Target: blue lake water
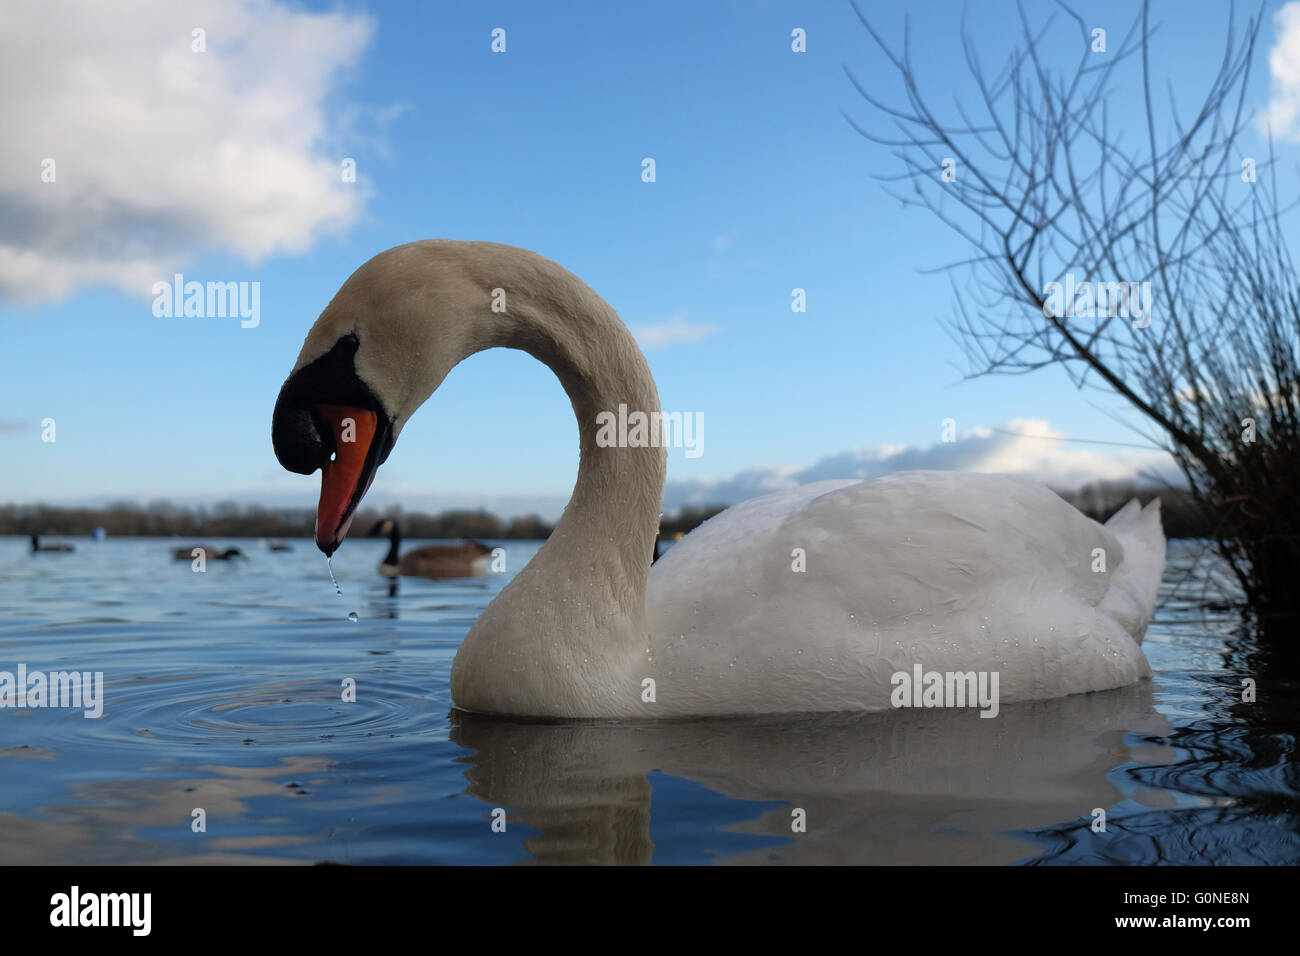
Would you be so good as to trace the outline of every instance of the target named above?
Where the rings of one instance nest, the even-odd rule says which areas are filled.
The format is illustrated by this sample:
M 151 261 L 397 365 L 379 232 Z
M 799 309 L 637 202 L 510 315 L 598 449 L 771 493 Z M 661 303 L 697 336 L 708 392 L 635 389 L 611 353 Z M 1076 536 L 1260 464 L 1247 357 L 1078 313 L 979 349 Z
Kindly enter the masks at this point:
M 1003 707 L 998 720 L 954 710 L 657 723 L 502 721 L 453 713 L 448 685 L 453 654 L 478 614 L 540 544 L 503 541 L 508 572 L 459 582 L 403 580 L 395 597 L 375 571 L 387 541 L 349 539 L 333 562 L 344 596 L 336 596 L 322 557 L 308 540 L 277 554 L 246 540 L 48 538 L 77 545 L 74 554 L 30 554 L 26 538 L 0 538 L 0 669 L 103 671 L 103 718 L 87 720 L 78 709 L 0 709 L 0 864 L 55 863 L 856 863 L 1297 863 L 1300 859 L 1299 685 L 1275 674 L 1236 614 L 1203 607 L 1230 591 L 1198 542 L 1172 542 L 1162 604 L 1145 643 L 1155 680 L 1118 691 Z M 210 563 L 202 574 L 171 553 L 190 543 L 240 547 L 248 559 Z M 1242 678 L 1258 680 L 1258 701 L 1242 703 Z M 341 687 L 355 679 L 356 702 L 343 703 Z M 1097 809 L 1106 811 L 1106 831 L 1093 832 Z M 194 810 L 204 811 L 206 831 L 193 830 Z

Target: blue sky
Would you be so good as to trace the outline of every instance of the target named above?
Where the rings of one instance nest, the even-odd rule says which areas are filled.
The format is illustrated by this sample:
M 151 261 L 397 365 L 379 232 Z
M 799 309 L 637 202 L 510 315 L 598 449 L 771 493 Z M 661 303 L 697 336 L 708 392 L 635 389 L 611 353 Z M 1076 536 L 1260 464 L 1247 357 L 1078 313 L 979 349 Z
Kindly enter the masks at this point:
M 939 467 L 940 422 L 1130 443 L 1139 440 L 1113 417 L 1123 406 L 1094 392 L 1078 393 L 1061 371 L 961 382 L 962 354 L 942 326 L 952 311 L 947 280 L 920 272 L 962 256 L 965 248 L 926 212 L 900 208 L 871 176 L 896 169 L 884 151 L 852 131 L 842 112 L 878 124 L 842 71 L 896 101 L 899 85 L 846 2 L 583 3 L 167 4 L 140 1 L 133 10 L 65 31 L 59 3 L 13 8 L 0 18 L 1 70 L 49 59 L 51 74 L 5 85 L 8 145 L 0 149 L 0 238 L 0 333 L 7 349 L 0 380 L 0 502 L 240 501 L 313 506 L 318 482 L 280 471 L 269 444 L 270 409 L 308 328 L 345 278 L 371 255 L 405 241 L 441 236 L 519 244 L 561 262 L 608 300 L 630 326 L 694 330 L 686 339 L 647 350 L 665 409 L 702 413 L 706 428 L 702 457 L 669 456 L 676 501 L 738 494 L 775 476 L 828 477 L 816 464 L 903 447 Z M 370 496 L 416 508 L 484 505 L 503 512 L 558 511 L 574 481 L 578 435 L 567 400 L 551 372 L 524 354 L 497 350 L 464 363 L 408 426 Z M 1226 6 L 1216 2 L 1156 3 L 1161 68 L 1186 104 L 1201 92 L 1221 49 Z M 862 4 L 887 38 L 902 39 L 902 6 L 911 9 L 915 64 L 941 103 L 963 94 L 957 3 Z M 261 324 L 245 330 L 232 318 L 155 318 L 149 288 L 177 271 L 194 280 L 261 282 Z M 1045 477 L 1111 476 L 1156 460 L 1133 449 L 1038 440 L 988 446 L 989 460 Z M 977 3 L 969 25 L 991 61 L 1010 48 L 1013 5 Z M 1271 84 L 1267 54 L 1279 40 L 1270 4 L 1250 91 L 1254 109 L 1285 109 L 1293 91 Z M 1087 17 L 1117 35 L 1131 22 L 1130 3 L 1087 3 Z M 329 174 L 345 156 L 357 160 L 357 184 Z M 58 184 L 40 183 L 40 161 L 57 158 Z M 792 28 L 807 30 L 807 53 L 790 51 Z M 807 290 L 807 313 L 790 311 L 792 288 Z M 206 53 L 192 52 L 191 26 L 205 28 Z M 657 182 L 641 182 L 642 158 L 655 158 Z M 506 29 L 506 53 L 489 50 L 494 27 Z M 57 441 L 41 442 L 42 419 L 56 420 Z M 1278 45 L 1282 74 L 1292 46 Z M 1292 170 L 1294 145 L 1280 144 Z

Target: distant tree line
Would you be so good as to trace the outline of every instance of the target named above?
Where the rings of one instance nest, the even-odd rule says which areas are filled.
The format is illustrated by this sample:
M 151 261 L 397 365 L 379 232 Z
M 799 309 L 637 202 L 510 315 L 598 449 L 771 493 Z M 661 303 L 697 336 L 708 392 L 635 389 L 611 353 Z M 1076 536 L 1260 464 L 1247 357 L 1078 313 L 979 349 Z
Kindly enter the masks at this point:
M 665 515 L 660 522 L 660 533 L 661 539 L 672 540 L 676 535 L 688 533 L 700 524 L 724 510 L 727 506 L 721 505 L 709 505 L 705 506 L 684 506 L 672 517 Z
M 1161 498 L 1162 525 L 1167 538 L 1213 538 L 1218 520 L 1204 513 L 1202 504 L 1187 490 L 1166 487 L 1162 488 L 1142 487 L 1131 481 L 1090 483 L 1077 490 L 1068 492 L 1056 491 L 1061 497 L 1092 519 L 1104 522 L 1130 500 L 1136 497 L 1144 505 L 1156 498 Z
M 308 537 L 314 533 L 315 512 L 298 508 L 269 508 L 225 502 L 213 506 L 181 507 L 162 500 L 144 506 L 122 502 L 105 508 L 72 508 L 41 505 L 0 505 L 0 534 L 87 535 L 100 526 L 111 536 L 189 536 L 273 538 Z M 485 510 L 451 510 L 432 515 L 416 512 L 388 512 L 366 508 L 358 513 L 353 525 L 354 533 L 366 533 L 380 518 L 397 516 L 404 536 L 412 538 L 469 538 L 542 540 L 549 536 L 554 526 L 535 515 L 503 519 Z M 1133 482 L 1099 482 L 1059 495 L 1090 517 L 1103 522 L 1134 496 L 1145 503 L 1156 497 L 1162 498 L 1163 523 L 1168 538 L 1212 538 L 1215 522 L 1203 513 L 1191 493 L 1179 489 L 1140 487 Z M 722 505 L 687 506 L 661 520 L 660 535 L 665 541 L 688 532 L 726 508 Z
M 183 507 L 164 501 L 155 501 L 143 506 L 133 503 L 117 503 L 105 508 L 74 508 L 43 505 L 0 505 L 0 534 L 88 535 L 100 526 L 111 536 L 192 536 L 272 538 L 307 537 L 314 533 L 315 511 L 301 508 L 273 508 L 224 502 L 211 506 Z M 543 539 L 549 536 L 553 526 L 534 514 L 505 520 L 484 510 L 452 510 L 433 515 L 416 512 L 390 512 L 363 508 L 354 519 L 354 533 L 366 533 L 380 518 L 397 516 L 404 536 L 415 538 Z

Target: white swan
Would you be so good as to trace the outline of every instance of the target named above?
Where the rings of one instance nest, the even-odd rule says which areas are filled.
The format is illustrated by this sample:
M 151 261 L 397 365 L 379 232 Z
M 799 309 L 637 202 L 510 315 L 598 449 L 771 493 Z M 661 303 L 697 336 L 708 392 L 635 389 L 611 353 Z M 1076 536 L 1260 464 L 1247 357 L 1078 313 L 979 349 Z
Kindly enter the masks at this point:
M 348 279 L 313 326 L 277 401 L 271 432 L 277 457 L 292 472 L 323 470 L 316 542 L 327 555 L 341 543 L 357 506 L 405 423 L 461 360 L 486 348 L 524 349 L 554 370 L 570 397 L 579 424 L 580 464 L 572 498 L 550 539 L 479 617 L 457 653 L 451 676 L 453 701 L 463 710 L 534 717 L 619 718 L 888 709 L 896 672 L 998 672 L 1001 701 L 1040 699 L 1125 686 L 1150 675 L 1139 643 L 1155 604 L 1165 554 L 1158 507 L 1130 504 L 1102 527 L 1044 487 L 1008 476 L 915 472 L 869 481 L 823 482 L 751 501 L 725 511 L 685 538 L 649 569 L 665 478 L 665 452 L 653 447 L 602 447 L 596 442 L 598 413 L 619 409 L 659 411 L 657 392 L 644 357 L 612 308 L 574 275 L 533 252 L 498 244 L 433 239 L 392 248 L 367 262 Z

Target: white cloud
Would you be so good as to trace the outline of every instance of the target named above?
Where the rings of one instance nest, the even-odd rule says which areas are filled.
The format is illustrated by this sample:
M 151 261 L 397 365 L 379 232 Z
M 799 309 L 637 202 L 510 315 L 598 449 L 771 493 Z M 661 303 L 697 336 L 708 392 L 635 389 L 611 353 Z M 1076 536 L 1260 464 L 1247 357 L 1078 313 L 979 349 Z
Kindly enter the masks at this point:
M 868 479 L 899 471 L 924 469 L 1016 474 L 1033 479 L 1060 490 L 1075 490 L 1090 482 L 1141 479 L 1154 473 L 1160 480 L 1180 481 L 1169 456 L 1159 451 L 1128 450 L 1116 453 L 1077 448 L 1062 440 L 1067 437 L 1041 420 L 1015 419 L 996 429 L 977 428 L 959 435 L 956 442 L 938 442 L 927 447 L 891 445 L 882 448 L 846 451 L 825 457 L 806 467 L 787 466 L 753 468 L 727 478 L 670 481 L 665 494 L 665 510 L 672 511 L 685 505 L 732 504 L 794 486 L 827 479 L 857 478 Z
M 665 322 L 654 324 L 630 325 L 629 327 L 642 349 L 650 350 L 684 342 L 700 341 L 717 331 L 717 326 L 689 323 L 683 315 L 675 314 Z
M 151 285 L 206 250 L 229 252 L 255 264 L 270 254 L 303 252 L 323 233 L 341 230 L 356 220 L 366 196 L 365 184 L 341 182 L 335 120 L 325 107 L 343 72 L 357 64 L 375 29 L 369 17 L 339 13 L 309 13 L 269 0 L 136 0 L 127 4 L 84 3 L 79 0 L 33 0 L 0 6 L 0 90 L 4 90 L 4 128 L 0 136 L 0 297 L 28 303 L 59 298 L 91 284 L 108 284 L 147 297 Z M 204 29 L 207 52 L 192 51 L 192 30 Z M 55 183 L 41 181 L 44 159 L 55 160 Z
M 1262 120 L 1276 138 L 1300 140 L 1300 2 L 1291 2 L 1279 9 L 1274 17 L 1277 39 L 1269 54 L 1269 64 L 1272 81 L 1272 89 L 1269 104 Z

